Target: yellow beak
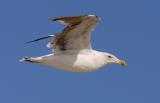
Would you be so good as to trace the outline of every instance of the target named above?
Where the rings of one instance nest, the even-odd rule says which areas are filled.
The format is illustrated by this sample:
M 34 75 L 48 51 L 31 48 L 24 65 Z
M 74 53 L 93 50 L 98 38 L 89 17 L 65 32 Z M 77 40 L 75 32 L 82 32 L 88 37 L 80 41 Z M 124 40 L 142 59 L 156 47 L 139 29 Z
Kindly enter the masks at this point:
M 127 66 L 127 63 L 126 62 L 122 60 L 118 60 L 117 62 L 116 60 L 116 63 L 123 66 Z

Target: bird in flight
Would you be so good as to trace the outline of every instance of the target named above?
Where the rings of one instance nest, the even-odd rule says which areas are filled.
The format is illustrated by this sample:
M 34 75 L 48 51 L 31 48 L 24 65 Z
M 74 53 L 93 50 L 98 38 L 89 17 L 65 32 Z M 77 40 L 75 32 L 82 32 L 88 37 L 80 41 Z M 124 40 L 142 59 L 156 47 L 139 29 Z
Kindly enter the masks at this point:
M 52 37 L 54 38 L 53 41 L 49 42 L 46 47 L 53 48 L 55 50 L 51 53 L 43 56 L 35 57 L 25 57 L 20 60 L 21 61 L 25 62 L 29 62 L 37 64 L 42 64 L 53 67 L 63 70 L 74 72 L 89 72 L 94 71 L 106 65 L 113 64 L 119 64 L 123 66 L 127 65 L 124 61 L 117 58 L 117 57 L 110 53 L 97 51 L 92 49 L 90 41 L 90 36 L 93 29 L 100 21 L 100 17 L 93 15 L 84 15 L 80 16 L 71 16 L 55 18 L 51 19 L 52 21 L 56 21 L 61 23 L 65 25 L 65 26 L 64 30 L 60 33 L 55 35 L 50 35 L 34 40 L 28 43 L 33 42 L 47 38 Z

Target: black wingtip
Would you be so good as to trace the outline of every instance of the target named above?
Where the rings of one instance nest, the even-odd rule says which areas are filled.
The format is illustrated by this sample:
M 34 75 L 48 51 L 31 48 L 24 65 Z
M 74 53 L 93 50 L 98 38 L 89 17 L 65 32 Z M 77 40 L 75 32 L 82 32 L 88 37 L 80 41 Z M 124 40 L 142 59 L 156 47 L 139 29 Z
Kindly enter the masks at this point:
M 51 21 L 57 21 L 59 19 L 55 18 L 47 18 Z
M 26 42 L 25 44 L 36 42 L 41 40 L 46 39 L 52 37 L 54 37 L 54 35 L 48 35 L 43 37 L 30 41 Z

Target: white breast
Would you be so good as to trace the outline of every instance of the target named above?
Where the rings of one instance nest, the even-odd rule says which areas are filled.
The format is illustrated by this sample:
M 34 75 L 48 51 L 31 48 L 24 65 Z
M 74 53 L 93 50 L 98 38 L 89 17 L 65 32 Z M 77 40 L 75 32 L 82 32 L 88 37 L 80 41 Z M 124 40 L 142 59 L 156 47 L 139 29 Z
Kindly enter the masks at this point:
M 49 57 L 45 58 L 45 63 L 43 63 L 49 66 L 55 67 L 63 70 L 75 72 L 88 72 L 93 71 L 105 65 L 105 61 L 103 56 L 100 54 L 99 54 L 92 52 L 82 52 L 80 53 L 74 53 L 68 54 L 68 52 L 66 56 L 66 54 L 57 55 L 53 55 Z

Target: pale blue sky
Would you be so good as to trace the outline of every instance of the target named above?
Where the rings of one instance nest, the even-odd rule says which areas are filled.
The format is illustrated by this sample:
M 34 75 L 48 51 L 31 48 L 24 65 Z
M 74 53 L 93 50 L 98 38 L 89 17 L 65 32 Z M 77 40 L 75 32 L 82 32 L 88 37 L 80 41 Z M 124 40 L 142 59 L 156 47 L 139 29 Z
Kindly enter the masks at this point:
M 159 45 L 160 43 L 160 2 L 157 0 L 91 0 L 87 1 L 83 0 L 79 1 L 71 0 L 0 0 L 0 48 L 1 46 L 0 55 L 1 59 L 0 68 L 0 103 L 75 103 L 160 103 L 160 65 L 159 67 L 160 49 Z M 92 36 L 92 47 L 98 50 L 111 52 L 120 58 L 126 60 L 128 64 L 127 69 L 118 65 L 111 65 L 95 72 L 82 74 L 80 73 L 74 73 L 66 72 L 45 66 L 26 63 L 20 63 L 18 60 L 24 56 L 37 56 L 49 53 L 51 50 L 45 47 L 48 41 L 43 41 L 28 45 L 23 44 L 27 41 L 49 34 L 60 32 L 63 27 L 62 25 L 49 21 L 48 18 L 53 17 L 76 15 L 81 15 L 84 14 L 94 14 L 100 16 L 102 20 L 100 24 L 98 24 Z

